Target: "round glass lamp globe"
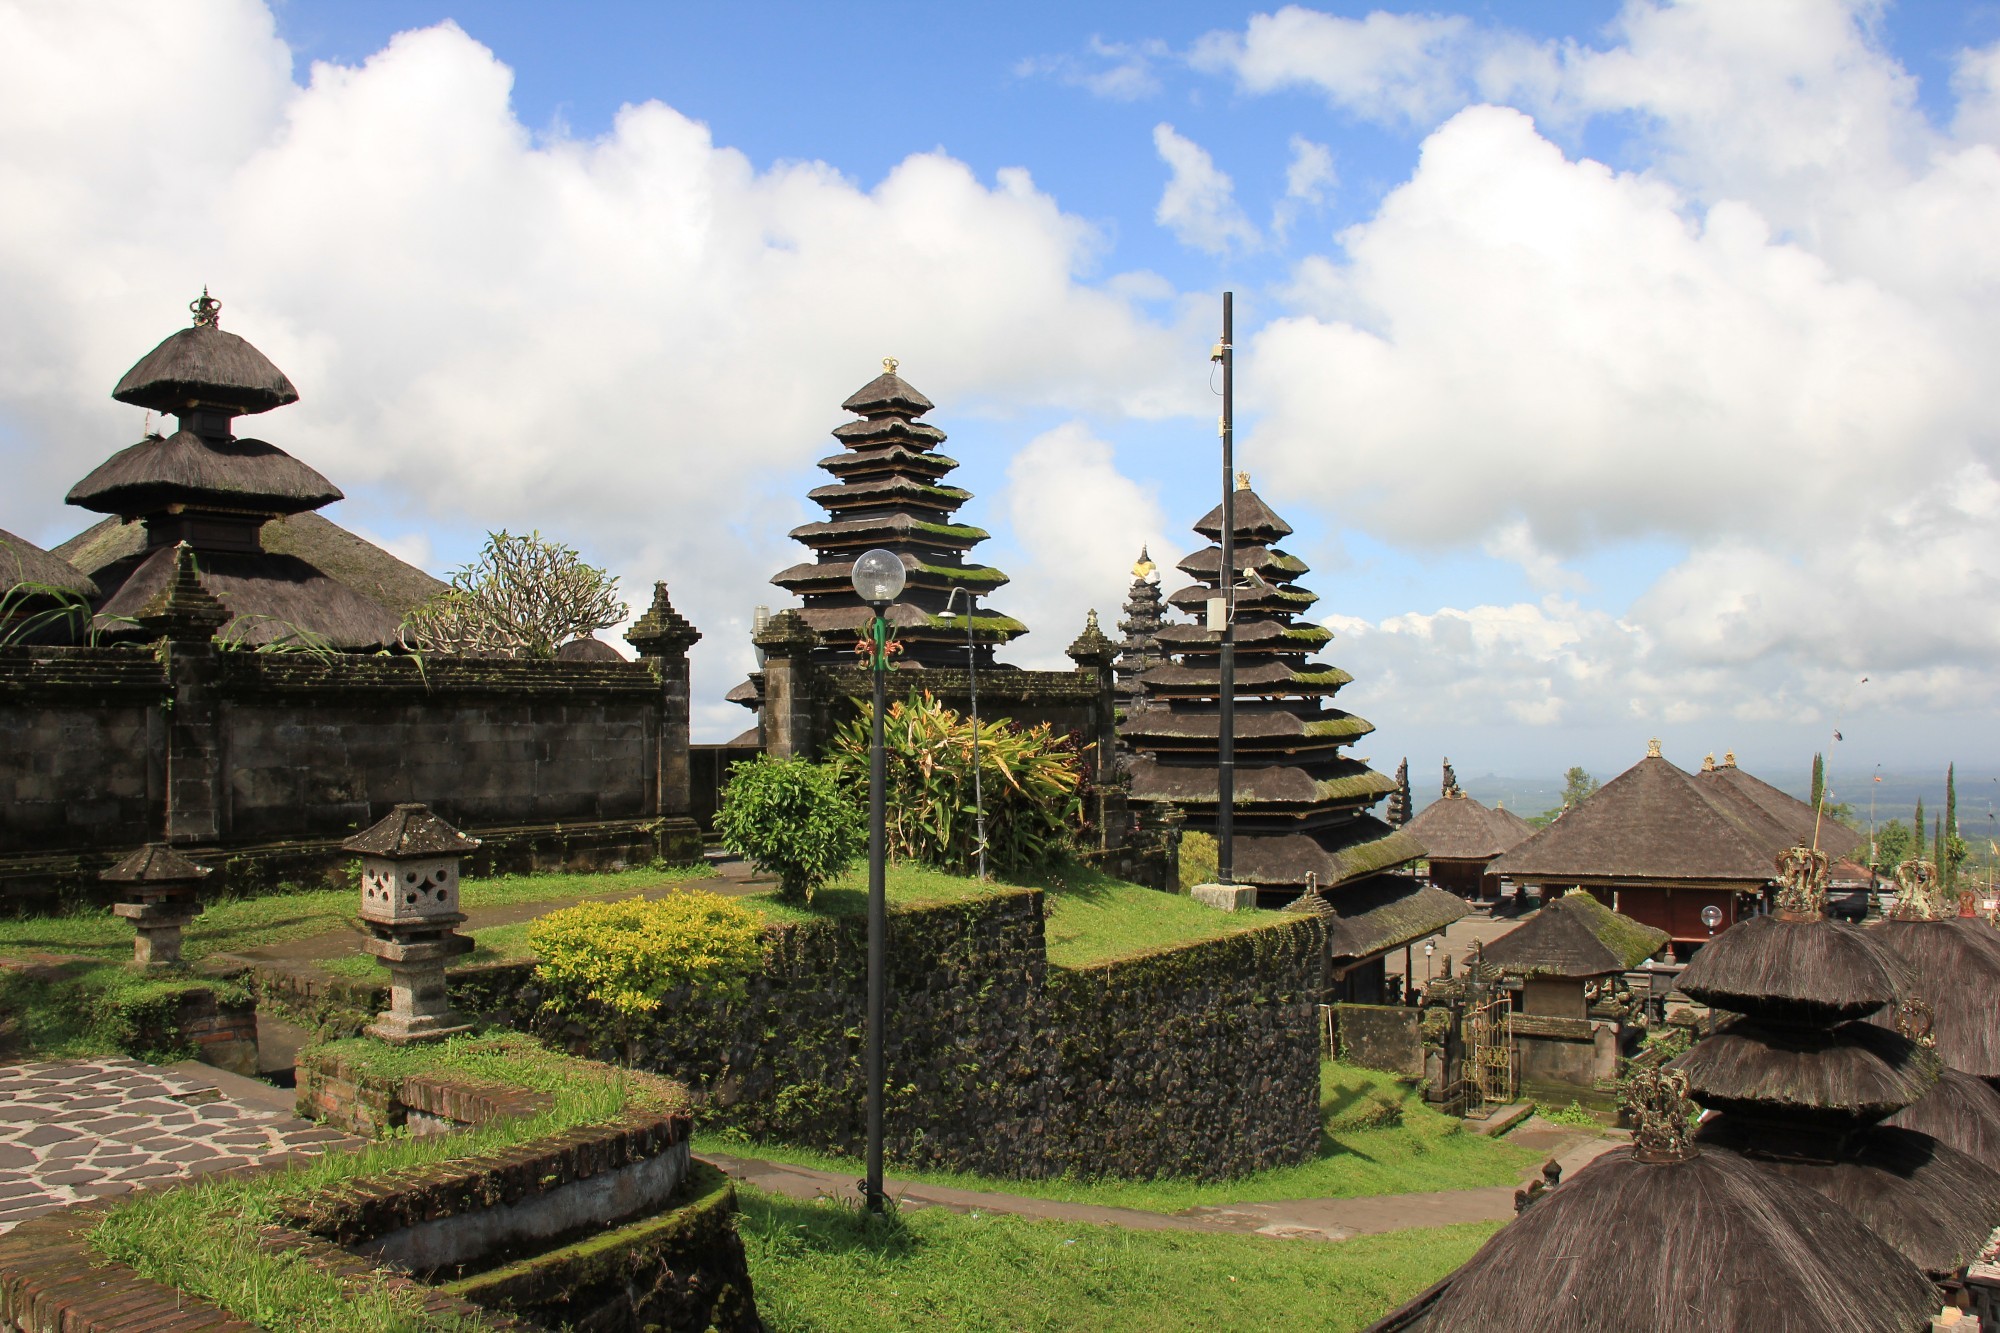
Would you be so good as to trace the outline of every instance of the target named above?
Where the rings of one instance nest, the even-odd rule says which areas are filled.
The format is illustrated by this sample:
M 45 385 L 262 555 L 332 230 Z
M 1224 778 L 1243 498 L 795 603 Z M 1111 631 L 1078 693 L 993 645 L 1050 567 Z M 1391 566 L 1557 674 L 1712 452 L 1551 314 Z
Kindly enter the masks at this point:
M 865 552 L 855 561 L 851 575 L 853 587 L 864 602 L 879 606 L 892 602 L 903 592 L 907 573 L 900 558 L 888 550 L 877 548 Z

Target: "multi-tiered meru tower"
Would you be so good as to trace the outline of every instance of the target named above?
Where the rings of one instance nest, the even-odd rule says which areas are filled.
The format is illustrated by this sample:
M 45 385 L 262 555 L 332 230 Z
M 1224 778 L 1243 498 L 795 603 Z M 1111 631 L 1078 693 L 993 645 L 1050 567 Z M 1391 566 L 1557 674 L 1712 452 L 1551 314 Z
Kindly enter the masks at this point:
M 1257 887 L 1260 906 L 1284 905 L 1312 885 L 1340 910 L 1340 888 L 1423 856 L 1421 843 L 1370 814 L 1369 807 L 1396 789 L 1395 782 L 1342 751 L 1373 730 L 1370 723 L 1331 704 L 1351 676 L 1311 658 L 1333 635 L 1320 625 L 1294 622 L 1318 597 L 1294 582 L 1308 567 L 1275 545 L 1294 531 L 1240 478 L 1234 502 L 1234 565 L 1238 580 L 1250 580 L 1251 590 L 1239 590 L 1236 601 L 1234 879 Z M 1131 764 L 1132 799 L 1174 802 L 1186 811 L 1189 829 L 1214 832 L 1218 805 L 1220 638 L 1199 621 L 1162 626 L 1155 640 L 1171 659 L 1140 676 L 1150 706 L 1128 715 L 1120 734 L 1140 756 Z M 1183 559 L 1178 567 L 1198 581 L 1167 599 L 1176 608 L 1197 615 L 1222 586 L 1220 505 L 1194 526 L 1211 544 Z
M 1139 558 L 1132 570 L 1132 584 L 1117 628 L 1123 635 L 1114 669 L 1117 679 L 1117 694 L 1120 708 L 1128 711 L 1143 702 L 1144 690 L 1140 680 L 1143 674 L 1164 661 L 1164 655 L 1155 638 L 1163 622 L 1163 601 L 1160 589 L 1160 573 L 1143 546 Z
M 937 427 L 918 420 L 935 405 L 896 374 L 896 360 L 886 359 L 883 372 L 841 404 L 861 417 L 832 431 L 844 449 L 818 464 L 837 480 L 809 493 L 828 512 L 825 520 L 798 527 L 788 535 L 813 549 L 816 559 L 787 568 L 770 580 L 803 600 L 799 615 L 820 638 L 819 659 L 853 663 L 853 647 L 872 615 L 850 585 L 853 562 L 862 552 L 879 547 L 899 555 L 907 572 L 906 590 L 888 614 L 892 632 L 903 646 L 897 665 L 963 667 L 967 660 L 963 597 L 948 620 L 944 615 L 952 587 L 963 587 L 981 598 L 974 630 L 981 666 L 992 666 L 992 649 L 1026 632 L 1026 625 L 986 608 L 982 599 L 1009 581 L 1000 570 L 967 562 L 966 552 L 989 536 L 984 530 L 956 522 L 954 515 L 972 494 L 943 480 L 959 463 L 936 450 L 946 437 Z

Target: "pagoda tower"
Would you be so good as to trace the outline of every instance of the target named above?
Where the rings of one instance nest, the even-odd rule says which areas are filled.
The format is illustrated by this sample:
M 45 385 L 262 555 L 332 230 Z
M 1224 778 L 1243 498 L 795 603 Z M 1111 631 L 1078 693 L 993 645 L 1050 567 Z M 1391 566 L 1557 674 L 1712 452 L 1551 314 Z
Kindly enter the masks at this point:
M 808 493 L 827 513 L 827 519 L 796 528 L 789 535 L 812 549 L 816 558 L 781 571 L 770 582 L 802 598 L 801 618 L 821 639 L 814 656 L 822 662 L 854 662 L 853 647 L 873 614 L 850 586 L 853 560 L 868 549 L 884 548 L 900 556 L 908 575 L 905 591 L 887 614 L 892 634 L 903 644 L 898 666 L 966 666 L 965 600 L 961 598 L 949 619 L 944 614 L 952 587 L 963 587 L 981 598 L 974 633 L 980 666 L 992 666 L 992 649 L 1026 632 L 1023 623 L 985 608 L 982 600 L 1010 580 L 998 569 L 967 562 L 966 553 L 990 534 L 955 521 L 956 512 L 972 494 L 943 480 L 959 463 L 936 450 L 946 437 L 936 426 L 918 420 L 935 405 L 898 375 L 896 360 L 889 358 L 882 373 L 844 401 L 842 407 L 860 418 L 832 431 L 844 450 L 818 463 L 836 480 Z
M 1309 567 L 1275 545 L 1294 530 L 1249 487 L 1248 476 L 1240 473 L 1235 501 L 1234 565 L 1239 580 L 1253 574 L 1252 591 L 1239 591 L 1236 599 L 1234 876 L 1239 883 L 1257 886 L 1260 906 L 1283 906 L 1309 886 L 1332 891 L 1422 857 L 1422 844 L 1368 812 L 1396 783 L 1342 751 L 1374 729 L 1368 721 L 1333 706 L 1332 699 L 1352 678 L 1347 673 L 1310 659 L 1333 635 L 1320 625 L 1294 621 L 1319 598 L 1294 582 Z M 1169 659 L 1139 677 L 1151 705 L 1127 717 L 1120 735 L 1140 756 L 1131 764 L 1131 799 L 1172 802 L 1186 810 L 1189 829 L 1213 833 L 1217 825 L 1220 674 L 1219 637 L 1199 623 L 1173 623 L 1160 628 L 1155 640 Z M 1196 614 L 1222 586 L 1219 505 L 1194 526 L 1211 544 L 1181 560 L 1178 567 L 1198 581 L 1167 599 L 1176 608 Z M 1342 899 L 1336 891 L 1327 897 L 1337 913 Z
M 1163 623 L 1163 606 L 1159 572 L 1144 546 L 1132 570 L 1133 581 L 1117 628 L 1123 635 L 1114 669 L 1117 679 L 1116 689 L 1119 707 L 1128 711 L 1140 704 L 1145 692 L 1139 678 L 1144 672 L 1162 663 L 1166 657 L 1155 639 Z

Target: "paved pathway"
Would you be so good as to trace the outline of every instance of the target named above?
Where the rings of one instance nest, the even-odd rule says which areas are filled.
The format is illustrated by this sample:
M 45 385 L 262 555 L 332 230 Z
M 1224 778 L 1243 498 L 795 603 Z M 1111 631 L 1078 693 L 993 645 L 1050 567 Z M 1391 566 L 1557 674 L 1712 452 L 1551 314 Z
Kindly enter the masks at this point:
M 942 1207 L 955 1212 L 985 1212 L 1043 1219 L 1115 1225 L 1132 1229 L 1251 1233 L 1275 1237 L 1339 1241 L 1361 1235 L 1470 1222 L 1510 1220 L 1514 1215 L 1514 1188 L 1508 1186 L 1356 1198 L 1295 1200 L 1200 1207 L 1170 1214 L 969 1190 L 885 1178 L 884 1189 L 905 1208 Z M 767 1191 L 801 1199 L 827 1197 L 858 1201 L 857 1181 L 847 1174 L 715 1153 L 702 1156 L 731 1177 Z M 1542 1136 L 1529 1142 L 1553 1150 L 1566 1178 L 1621 1141 L 1577 1133 L 1536 1132 Z M 1522 1185 L 1540 1176 L 1539 1165 L 1523 1176 Z
M 357 1145 L 360 1141 L 293 1116 L 285 1107 L 289 1093 L 199 1065 L 159 1068 L 121 1057 L 89 1060 L 0 1065 L 0 1233 L 35 1215 L 81 1201 L 126 1192 L 149 1182 L 282 1161 L 292 1156 Z

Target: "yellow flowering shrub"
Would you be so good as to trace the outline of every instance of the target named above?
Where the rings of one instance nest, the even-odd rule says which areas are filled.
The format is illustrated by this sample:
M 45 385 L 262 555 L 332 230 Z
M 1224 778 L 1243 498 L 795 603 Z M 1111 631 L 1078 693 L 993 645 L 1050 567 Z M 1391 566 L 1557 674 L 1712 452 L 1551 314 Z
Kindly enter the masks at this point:
M 589 1002 L 603 1005 L 627 1021 L 654 1013 L 667 994 L 683 984 L 723 995 L 739 994 L 763 955 L 763 922 L 759 915 L 726 897 L 700 890 L 682 890 L 655 900 L 585 901 L 544 915 L 529 927 L 529 943 L 539 960 L 536 974 L 546 987 L 551 1008 L 574 1011 Z

